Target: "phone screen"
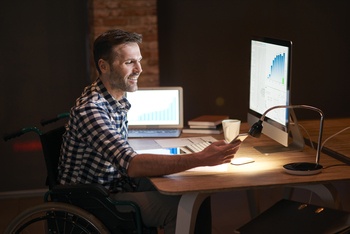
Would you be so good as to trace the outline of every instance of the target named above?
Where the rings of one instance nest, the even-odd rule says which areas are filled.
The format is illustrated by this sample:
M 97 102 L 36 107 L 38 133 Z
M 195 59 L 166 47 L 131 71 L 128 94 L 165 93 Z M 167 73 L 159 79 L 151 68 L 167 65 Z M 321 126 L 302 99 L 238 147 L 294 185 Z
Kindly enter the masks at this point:
M 236 140 L 240 140 L 242 142 L 248 137 L 248 133 L 241 133 L 243 134 L 239 134 L 229 143 L 232 143 L 236 141 Z

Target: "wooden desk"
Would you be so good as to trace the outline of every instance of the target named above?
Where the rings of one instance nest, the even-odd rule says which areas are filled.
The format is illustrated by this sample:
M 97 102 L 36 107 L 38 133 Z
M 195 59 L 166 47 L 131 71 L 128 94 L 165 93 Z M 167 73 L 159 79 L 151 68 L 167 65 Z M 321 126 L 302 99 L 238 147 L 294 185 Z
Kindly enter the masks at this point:
M 350 163 L 350 129 L 345 131 L 327 141 L 324 146 L 323 152 L 328 154 L 346 163 Z M 325 118 L 324 123 L 323 134 L 322 141 L 324 142 L 327 138 L 340 131 L 347 127 L 350 127 L 350 118 L 339 118 L 329 119 Z M 311 137 L 312 142 L 317 142 L 318 137 L 319 125 L 319 120 L 303 120 L 298 123 L 305 128 Z M 309 144 L 309 137 L 301 127 L 301 131 L 304 136 L 306 144 Z
M 283 171 L 283 165 L 291 162 L 308 161 L 315 162 L 316 151 L 306 146 L 304 151 L 276 153 L 268 155 L 263 155 L 253 147 L 278 144 L 262 135 L 260 139 L 249 137 L 244 141 L 235 157 L 242 157 L 247 156 L 255 159 L 254 163 L 238 166 L 227 164 L 225 170 L 215 171 L 188 171 L 161 177 L 149 178 L 155 186 L 161 193 L 169 195 L 182 195 L 178 209 L 178 216 L 176 234 L 193 233 L 195 220 L 198 209 L 203 200 L 208 196 L 213 193 L 236 190 L 243 190 L 291 186 L 308 186 L 311 190 L 318 191 L 318 195 L 322 196 L 327 206 L 334 206 L 334 195 L 325 187 L 319 185 L 324 185 L 333 181 L 350 180 L 349 166 L 323 153 L 321 155 L 320 162 L 325 168 L 320 174 L 309 176 L 301 176 L 289 175 Z

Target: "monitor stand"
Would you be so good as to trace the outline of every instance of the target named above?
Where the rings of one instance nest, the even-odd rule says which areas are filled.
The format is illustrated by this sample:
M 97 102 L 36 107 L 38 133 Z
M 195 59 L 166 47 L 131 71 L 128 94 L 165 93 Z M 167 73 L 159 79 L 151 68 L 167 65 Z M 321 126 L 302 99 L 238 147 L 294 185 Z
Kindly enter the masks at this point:
M 297 151 L 303 151 L 305 144 L 305 142 L 300 130 L 296 116 L 293 109 L 291 109 L 289 113 L 289 129 L 288 146 L 284 146 L 284 145 L 278 143 L 273 145 L 265 146 L 255 146 L 254 148 L 258 150 L 260 153 L 268 155 L 269 154 L 284 152 Z

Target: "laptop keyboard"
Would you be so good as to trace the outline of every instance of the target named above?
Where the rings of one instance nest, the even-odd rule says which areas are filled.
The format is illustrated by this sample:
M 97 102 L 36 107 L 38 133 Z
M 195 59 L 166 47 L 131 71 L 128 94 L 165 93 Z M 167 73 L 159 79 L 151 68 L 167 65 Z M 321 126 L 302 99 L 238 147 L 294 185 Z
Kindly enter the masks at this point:
M 132 138 L 135 137 L 149 137 L 153 138 L 164 137 L 176 137 L 180 136 L 181 132 L 181 130 L 179 129 L 129 129 L 128 132 L 128 137 Z

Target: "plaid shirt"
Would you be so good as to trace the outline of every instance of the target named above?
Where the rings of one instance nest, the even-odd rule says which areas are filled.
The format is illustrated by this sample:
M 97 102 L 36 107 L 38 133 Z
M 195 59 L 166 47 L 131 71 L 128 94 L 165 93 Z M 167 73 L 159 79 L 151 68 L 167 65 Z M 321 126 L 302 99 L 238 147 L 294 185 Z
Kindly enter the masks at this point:
M 112 192 L 123 191 L 133 191 L 135 186 L 132 179 L 127 175 L 126 171 L 132 158 L 137 154 L 127 142 L 127 112 L 131 106 L 125 97 L 118 101 L 112 97 L 104 86 L 99 78 L 90 86 L 86 87 L 82 95 L 77 99 L 76 104 L 71 110 L 70 114 L 70 118 L 64 135 L 59 164 L 59 173 L 58 177 L 60 184 L 83 183 L 83 184 L 96 183 L 101 184 Z

